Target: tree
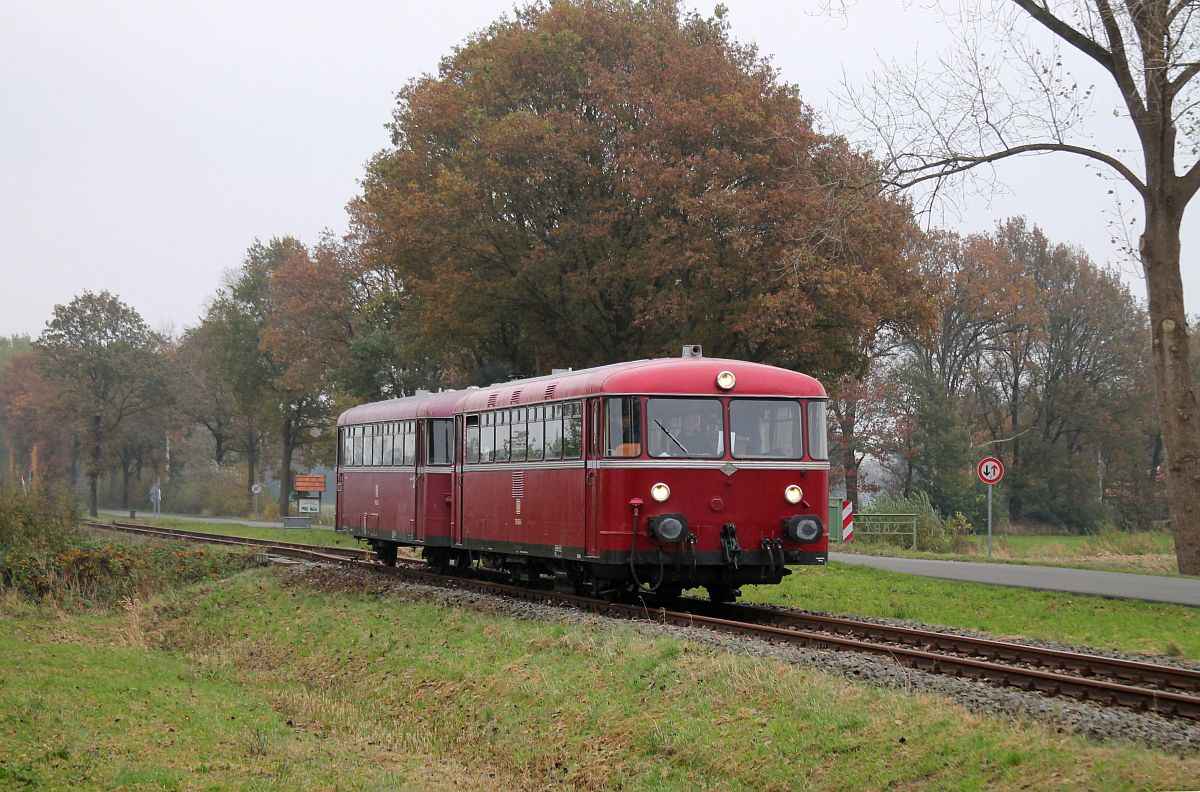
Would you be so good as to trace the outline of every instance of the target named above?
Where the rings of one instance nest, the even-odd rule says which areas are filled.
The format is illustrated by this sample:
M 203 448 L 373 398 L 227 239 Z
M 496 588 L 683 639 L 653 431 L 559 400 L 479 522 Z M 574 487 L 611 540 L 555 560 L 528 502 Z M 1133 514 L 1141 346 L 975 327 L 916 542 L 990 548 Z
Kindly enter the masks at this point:
M 443 384 L 438 349 L 419 333 L 420 299 L 404 288 L 390 268 L 377 266 L 364 256 L 361 241 L 351 237 L 341 241 L 326 234 L 311 251 L 293 252 L 270 276 L 275 305 L 264 332 L 264 345 L 297 377 L 326 383 L 330 389 L 357 401 L 393 398 L 413 393 L 418 388 L 432 389 Z M 320 294 L 322 299 L 314 300 L 312 294 Z
M 812 112 L 754 49 L 732 40 L 720 9 L 712 19 L 683 13 L 674 0 L 599 0 L 526 5 L 467 41 L 442 61 L 438 74 L 417 79 L 402 90 L 391 127 L 393 147 L 372 159 L 352 211 L 370 265 L 390 269 L 420 317 L 420 332 L 446 350 L 448 378 L 462 382 L 676 352 L 681 342 L 703 343 L 708 354 L 737 357 L 823 373 L 854 369 L 862 341 L 883 321 L 904 322 L 922 295 L 906 256 L 915 232 L 907 205 L 848 189 L 876 166 L 844 141 L 816 131 Z
M 1200 574 L 1200 422 L 1189 357 L 1190 341 L 1180 273 L 1180 231 L 1184 215 L 1200 184 L 1200 15 L 1194 0 L 996 0 L 989 11 L 963 10 L 963 43 L 935 75 L 896 67 L 874 77 L 875 91 L 849 97 L 886 148 L 885 187 L 905 189 L 927 182 L 937 191 L 951 180 L 1014 156 L 1056 153 L 1078 156 L 1128 182 L 1140 199 L 1144 218 L 1137 248 L 1147 286 L 1156 402 L 1166 450 L 1168 499 L 1179 567 L 1186 574 Z M 1127 118 L 1139 144 L 1133 151 L 1105 150 L 1087 136 L 1093 85 L 1074 78 L 1064 65 L 1060 47 L 1075 49 L 1120 93 L 1119 113 Z M 983 20 L 983 34 L 968 29 L 970 20 Z M 1040 31 L 1046 43 L 1038 44 L 1029 28 Z
M 60 393 L 64 421 L 75 425 L 84 442 L 90 513 L 97 516 L 97 485 L 106 454 L 112 452 L 111 443 L 132 419 L 164 404 L 169 399 L 160 338 L 151 331 L 136 311 L 108 292 L 93 293 L 86 291 L 68 304 L 55 306 L 53 317 L 36 342 L 45 375 Z
M 309 256 L 304 246 L 292 237 L 276 238 L 265 244 L 257 241 L 248 249 L 242 268 L 231 275 L 210 306 L 203 323 L 210 329 L 217 359 L 235 395 L 239 411 L 249 419 L 243 425 L 249 434 L 247 448 L 256 449 L 263 420 L 268 416 L 274 421 L 281 451 L 279 475 L 280 486 L 279 513 L 285 517 L 289 512 L 293 457 L 296 451 L 314 442 L 327 427 L 333 403 L 320 368 L 307 365 L 310 357 L 320 361 L 320 349 L 301 349 L 291 357 L 280 355 L 280 346 L 268 343 L 265 335 L 278 314 L 277 282 L 272 276 L 291 258 Z M 253 457 L 248 455 L 249 483 L 253 483 Z

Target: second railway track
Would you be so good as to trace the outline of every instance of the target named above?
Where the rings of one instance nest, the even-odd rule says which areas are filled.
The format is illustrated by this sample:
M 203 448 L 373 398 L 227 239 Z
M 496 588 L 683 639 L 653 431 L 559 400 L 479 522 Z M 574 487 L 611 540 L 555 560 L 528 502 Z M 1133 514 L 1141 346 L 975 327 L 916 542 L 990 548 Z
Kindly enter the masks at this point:
M 489 579 L 441 575 L 430 570 L 420 561 L 403 559 L 396 568 L 373 563 L 370 551 L 341 547 L 319 546 L 149 526 L 135 523 L 88 521 L 91 527 L 153 537 L 248 547 L 272 555 L 315 561 L 363 566 L 419 582 L 459 587 L 521 599 L 576 607 L 597 613 L 744 635 L 776 643 L 888 656 L 901 665 L 930 672 L 955 675 L 1028 690 L 1200 721 L 1200 671 L 1158 664 L 1034 646 L 1026 644 L 861 621 L 854 619 L 742 604 L 715 605 L 692 597 L 661 603 L 622 603 L 537 588 L 520 587 Z

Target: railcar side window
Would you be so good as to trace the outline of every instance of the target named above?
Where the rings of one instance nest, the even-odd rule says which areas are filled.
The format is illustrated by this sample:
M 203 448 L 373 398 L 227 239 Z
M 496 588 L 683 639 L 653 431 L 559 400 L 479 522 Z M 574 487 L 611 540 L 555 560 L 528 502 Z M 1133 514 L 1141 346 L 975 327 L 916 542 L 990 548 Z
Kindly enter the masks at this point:
M 352 441 L 350 435 L 350 427 L 343 427 L 339 429 L 339 463 L 342 467 L 351 464 L 352 456 Z
M 508 410 L 500 410 L 493 413 L 496 430 L 496 445 L 495 462 L 504 463 L 509 461 L 511 450 L 510 426 L 508 422 Z
M 659 457 L 677 457 L 706 458 L 721 457 L 724 452 L 724 433 L 722 404 L 718 399 L 704 398 L 651 398 L 647 404 L 647 436 L 650 456 Z
M 822 400 L 809 400 L 808 405 L 808 422 L 809 454 L 814 459 L 828 459 L 827 433 L 826 402 Z
M 636 396 L 607 398 L 604 448 L 606 457 L 636 457 L 641 455 L 642 443 L 642 434 L 640 401 Z
M 731 443 L 734 457 L 741 458 L 801 459 L 803 452 L 803 438 L 800 405 L 797 401 L 778 399 L 735 399 L 730 402 L 730 421 Z
M 480 462 L 485 463 L 494 462 L 496 457 L 496 438 L 495 415 L 491 413 L 485 413 L 480 416 Z
M 362 427 L 353 427 L 352 431 L 353 433 L 352 443 L 351 464 L 357 466 L 362 465 L 363 451 L 363 439 L 361 435 Z
M 544 422 L 546 407 L 530 407 L 527 426 L 528 432 L 528 461 L 540 461 L 544 459 Z
M 563 459 L 579 459 L 582 455 L 582 436 L 583 430 L 582 403 L 578 401 L 565 403 L 564 411 Z
M 403 428 L 403 454 L 397 453 L 396 463 L 411 466 L 416 465 L 417 448 L 416 421 L 410 420 L 397 425 Z
M 434 465 L 447 465 L 452 463 L 453 431 L 453 421 L 446 419 L 434 419 L 429 422 L 429 440 L 427 444 L 427 463 Z
M 546 407 L 546 419 L 544 423 L 544 440 L 545 452 L 544 459 L 549 460 L 558 460 L 562 458 L 563 445 L 562 404 L 553 404 Z
M 481 454 L 480 451 L 480 415 L 470 415 L 466 416 L 465 437 L 465 461 L 468 463 L 479 463 Z
M 525 461 L 527 454 L 527 418 L 528 408 L 515 408 L 510 411 L 511 437 L 511 458 L 513 462 Z
M 399 445 L 399 439 L 395 437 L 394 430 L 394 424 L 383 424 L 383 453 L 381 463 L 383 465 L 392 465 Z

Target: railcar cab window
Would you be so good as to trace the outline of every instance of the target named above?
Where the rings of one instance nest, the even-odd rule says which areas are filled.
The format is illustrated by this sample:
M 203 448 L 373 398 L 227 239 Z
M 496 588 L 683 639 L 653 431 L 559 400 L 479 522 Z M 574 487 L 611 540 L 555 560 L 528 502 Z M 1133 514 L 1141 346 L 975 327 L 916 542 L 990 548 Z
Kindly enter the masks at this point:
M 732 456 L 740 458 L 799 459 L 803 457 L 803 434 L 800 404 L 795 400 L 772 399 L 734 399 L 729 403 Z
M 605 455 L 609 457 L 636 457 L 641 455 L 642 443 L 641 408 L 640 401 L 637 397 L 625 396 L 606 399 L 605 448 Z
M 724 428 L 722 404 L 720 400 L 709 398 L 652 398 L 647 401 L 647 427 L 648 449 L 651 456 L 662 457 L 714 458 L 724 455 Z
M 808 423 L 809 453 L 812 458 L 824 460 L 828 458 L 826 402 L 819 400 L 810 400 L 808 404 Z
M 429 422 L 429 440 L 427 444 L 427 464 L 434 465 L 450 465 L 453 460 L 453 421 L 449 419 L 434 419 Z

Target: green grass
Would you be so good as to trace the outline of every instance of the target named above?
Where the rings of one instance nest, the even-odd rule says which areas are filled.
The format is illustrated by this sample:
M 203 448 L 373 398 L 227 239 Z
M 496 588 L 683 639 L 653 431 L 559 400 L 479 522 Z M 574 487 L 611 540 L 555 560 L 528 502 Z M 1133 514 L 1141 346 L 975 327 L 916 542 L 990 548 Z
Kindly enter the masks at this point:
M 619 628 L 527 622 L 434 603 L 285 585 L 278 571 L 257 570 L 194 588 L 154 611 L 146 606 L 100 616 L 72 616 L 18 603 L 0 634 L 0 786 L 15 788 L 410 789 L 825 789 L 1179 788 L 1200 777 L 1200 760 L 1127 745 L 1102 745 L 1057 733 L 1045 726 L 971 714 L 941 698 L 874 689 L 809 670 Z
M 147 518 L 139 516 L 137 522 L 153 526 L 276 541 L 304 543 L 324 546 L 357 547 L 361 548 L 366 546 L 350 536 L 327 529 L 315 528 L 299 529 L 270 528 L 231 523 L 205 522 L 162 517 L 158 518 L 151 517 Z
M 1200 658 L 1200 609 L 1177 605 L 1124 600 L 928 578 L 833 561 L 825 567 L 799 567 L 778 586 L 743 586 L 743 599 L 835 613 L 914 620 L 933 624 L 960 627 L 1004 635 L 1063 641 L 1083 645 Z
M 1093 535 L 1001 535 L 993 537 L 993 556 L 987 557 L 986 537 L 977 535 L 958 537 L 954 551 L 939 553 L 918 551 L 862 536 L 852 543 L 830 542 L 830 551 L 918 558 L 1028 564 L 1162 575 L 1179 575 L 1173 540 L 1169 533 L 1130 533 L 1108 531 Z

